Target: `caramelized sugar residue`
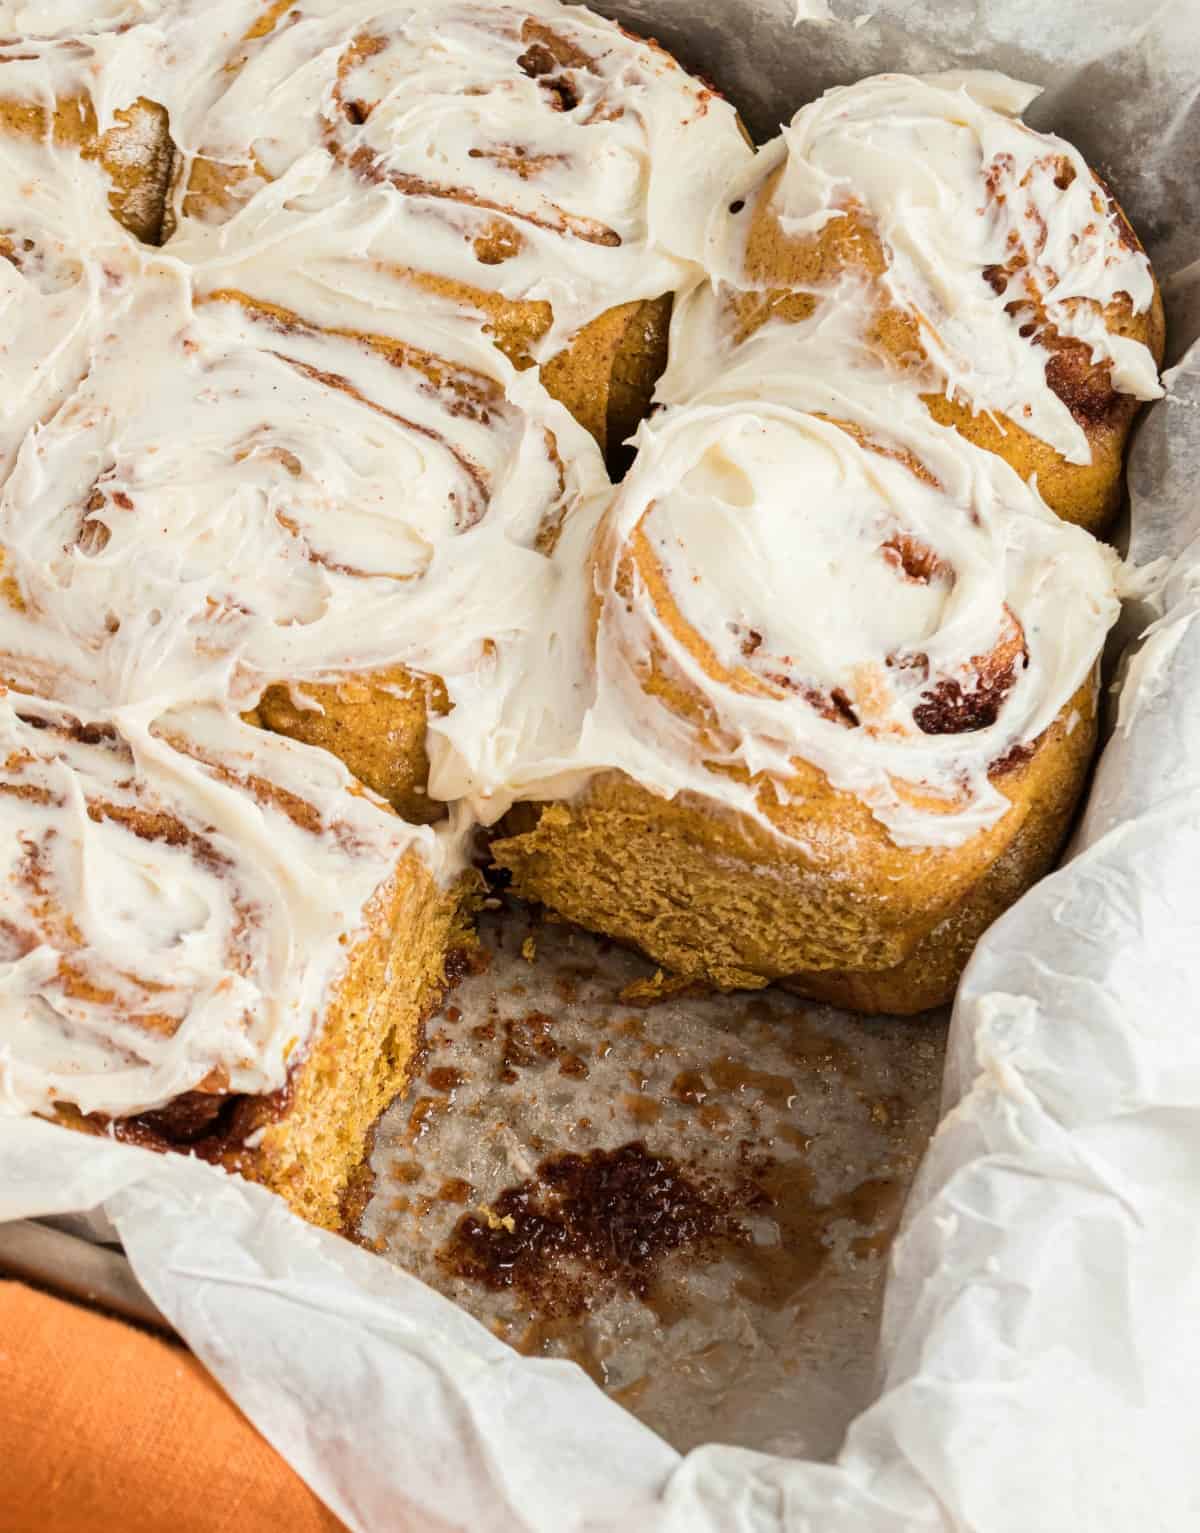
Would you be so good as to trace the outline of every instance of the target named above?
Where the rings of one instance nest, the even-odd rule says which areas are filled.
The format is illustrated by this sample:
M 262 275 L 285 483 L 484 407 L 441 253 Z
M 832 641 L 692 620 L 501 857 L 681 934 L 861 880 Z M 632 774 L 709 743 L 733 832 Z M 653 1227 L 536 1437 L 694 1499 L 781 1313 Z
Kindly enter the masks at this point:
M 531 1011 L 521 1018 L 507 1020 L 504 1024 L 505 1041 L 500 1063 L 499 1080 L 510 1084 L 516 1081 L 518 1071 L 557 1060 L 561 1051 L 553 1033 L 554 1018 L 545 1012 Z
M 495 1290 L 512 1289 L 534 1315 L 576 1318 L 619 1292 L 639 1298 L 667 1325 L 683 1312 L 663 1268 L 671 1256 L 732 1263 L 732 1292 L 753 1303 L 779 1310 L 795 1300 L 817 1278 L 830 1256 L 829 1230 L 840 1219 L 877 1232 L 856 1237 L 850 1248 L 856 1258 L 880 1257 L 890 1244 L 902 1202 L 903 1185 L 889 1178 L 870 1178 L 828 1204 L 816 1200 L 810 1170 L 802 1159 L 748 1156 L 731 1186 L 634 1141 L 612 1151 L 557 1155 L 540 1163 L 535 1176 L 505 1190 L 489 1210 L 463 1215 L 438 1253 L 438 1265 L 449 1275 Z M 750 1221 L 769 1227 L 769 1233 L 751 1232 Z
M 585 1155 L 563 1154 L 541 1162 L 536 1176 L 504 1191 L 486 1216 L 468 1213 L 458 1223 L 437 1258 L 444 1271 L 492 1289 L 516 1289 L 534 1312 L 552 1315 L 581 1315 L 600 1292 L 623 1291 L 645 1299 L 666 1256 L 679 1250 L 715 1252 L 722 1243 L 746 1238 L 731 1216 L 733 1199 L 718 1187 L 687 1173 L 671 1157 L 652 1155 L 640 1140 L 611 1151 L 596 1150 Z

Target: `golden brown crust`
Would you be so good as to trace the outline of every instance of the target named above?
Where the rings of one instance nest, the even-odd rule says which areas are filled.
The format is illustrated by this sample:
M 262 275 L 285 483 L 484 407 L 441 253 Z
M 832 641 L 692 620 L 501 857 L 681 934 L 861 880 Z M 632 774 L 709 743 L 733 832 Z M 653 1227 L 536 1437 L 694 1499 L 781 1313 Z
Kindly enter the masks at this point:
M 977 935 L 1002 907 L 1051 865 L 1082 787 L 1096 731 L 1092 684 L 1074 697 L 1029 755 L 993 772 L 994 782 L 1013 806 L 996 825 L 957 848 L 898 848 L 861 800 L 833 788 L 819 771 L 800 762 L 782 803 L 764 781 L 758 806 L 789 839 L 786 843 L 746 817 L 691 796 L 665 801 L 618 773 L 600 777 L 573 803 L 521 807 L 511 815 L 491 854 L 512 875 L 515 894 L 542 902 L 571 921 L 630 942 L 678 975 L 708 981 L 723 989 L 756 988 L 781 979 L 856 1009 L 921 1010 L 948 998 Z
M 637 300 L 610 310 L 582 329 L 566 348 L 542 367 L 542 380 L 550 394 L 564 404 L 579 423 L 589 431 L 611 463 L 617 450 L 634 432 L 649 410 L 655 385 L 666 364 L 666 346 L 673 295 L 668 294 L 653 300 Z
M 418 857 L 403 862 L 391 887 L 373 902 L 370 930 L 354 953 L 347 975 L 329 1006 L 310 1052 L 292 1074 L 286 1111 L 276 1118 L 268 1106 L 262 1141 L 251 1151 L 231 1147 L 221 1155 L 222 1164 L 281 1193 L 300 1216 L 330 1228 L 341 1227 L 344 1195 L 355 1170 L 362 1164 L 369 1132 L 388 1104 L 407 1088 L 424 1021 L 434 1008 L 446 984 L 446 958 L 451 950 L 469 943 L 470 913 L 478 891 L 470 875 L 451 891 L 440 890 Z
M 246 721 L 326 750 L 338 757 L 359 780 L 386 799 L 407 821 L 430 824 L 445 816 L 445 806 L 429 797 L 426 791 L 429 769 L 426 741 L 428 717 L 447 713 L 450 705 L 441 679 L 421 677 L 401 665 L 370 672 L 347 675 L 328 682 L 306 682 L 296 686 L 269 686 L 254 709 L 244 716 Z
M 135 237 L 149 244 L 161 243 L 164 211 L 175 156 L 165 108 L 143 96 L 115 113 L 115 124 L 101 135 L 91 99 L 80 95 L 57 100 L 53 107 L 12 98 L 0 99 L 0 131 L 40 139 L 49 138 L 55 145 L 76 148 L 83 158 L 98 161 L 112 184 L 109 201 L 113 216 Z

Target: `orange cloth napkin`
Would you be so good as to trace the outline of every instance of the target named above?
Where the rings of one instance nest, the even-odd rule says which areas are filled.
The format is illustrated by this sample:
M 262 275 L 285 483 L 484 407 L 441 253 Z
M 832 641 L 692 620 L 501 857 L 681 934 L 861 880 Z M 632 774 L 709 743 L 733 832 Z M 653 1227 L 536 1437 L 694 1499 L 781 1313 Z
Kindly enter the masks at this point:
M 344 1524 L 327 1510 L 182 1347 L 17 1282 L 0 1281 L 0 1533 L 291 1533 L 344 1533 Z

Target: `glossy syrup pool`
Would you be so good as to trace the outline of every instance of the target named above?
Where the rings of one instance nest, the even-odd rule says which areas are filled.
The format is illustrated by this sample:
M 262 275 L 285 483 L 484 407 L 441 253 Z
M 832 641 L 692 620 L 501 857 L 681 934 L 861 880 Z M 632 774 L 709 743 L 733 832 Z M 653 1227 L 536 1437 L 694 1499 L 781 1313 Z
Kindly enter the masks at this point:
M 681 1450 L 714 1439 L 777 1453 L 824 1457 L 836 1451 L 848 1420 L 871 1396 L 886 1253 L 910 1182 L 935 1120 L 947 1018 L 863 1019 L 773 990 L 730 996 L 683 993 L 646 1006 L 653 966 L 627 951 L 516 906 L 484 915 L 478 961 L 427 1026 L 427 1045 L 411 1090 L 380 1121 L 372 1163 L 377 1181 L 359 1228 L 364 1241 L 456 1301 L 523 1353 L 573 1359 L 612 1395 Z

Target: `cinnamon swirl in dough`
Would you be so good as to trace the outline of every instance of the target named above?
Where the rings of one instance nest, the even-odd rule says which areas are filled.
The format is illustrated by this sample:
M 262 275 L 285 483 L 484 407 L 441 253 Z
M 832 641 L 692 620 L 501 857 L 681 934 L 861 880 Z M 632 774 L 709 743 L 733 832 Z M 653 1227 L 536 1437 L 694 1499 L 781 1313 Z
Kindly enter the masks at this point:
M 1018 122 L 1025 90 L 997 77 L 881 78 L 823 97 L 755 158 L 729 105 L 653 44 L 558 0 L 136 0 L 9 7 L 0 0 L 0 112 L 0 819 L 0 1110 L 200 1154 L 276 1188 L 306 1217 L 332 1225 L 374 1117 L 408 1078 L 418 1033 L 478 901 L 475 831 L 503 820 L 492 850 L 520 893 L 640 947 L 677 973 L 732 988 L 781 981 L 850 1006 L 910 1013 L 947 997 L 981 929 L 1053 862 L 1095 741 L 1096 659 L 1117 610 L 1117 558 L 1091 538 L 1118 494 L 1121 450 L 1139 399 L 1154 397 L 1162 328 L 1155 285 L 1137 241 L 1075 150 Z M 617 486 L 604 461 L 640 422 L 635 464 Z
M 182 212 L 194 220 L 227 226 L 264 197 L 302 223 L 352 200 L 372 211 L 359 229 L 360 252 L 396 279 L 473 308 L 514 366 L 543 365 L 543 381 L 607 450 L 620 444 L 643 415 L 664 360 L 671 295 L 695 282 L 711 193 L 751 158 L 730 106 L 658 48 L 583 10 L 548 0 L 509 4 L 456 0 L 378 6 L 369 0 L 263 0 L 226 65 L 219 90 L 201 113 L 176 123 L 176 136 L 190 156 Z
M 571 799 L 514 812 L 516 833 L 492 848 L 520 892 L 587 926 L 631 940 L 673 971 L 730 988 L 782 980 L 838 1003 L 905 1013 L 945 1000 L 977 935 L 1013 896 L 1051 865 L 1082 783 L 1094 739 L 1096 657 L 1116 612 L 1115 559 L 1085 533 L 1060 522 L 1006 464 L 925 419 L 919 403 L 844 370 L 815 337 L 811 377 L 795 374 L 773 401 L 704 402 L 666 412 L 641 431 L 637 461 L 585 554 L 596 599 L 587 635 L 592 691 L 565 759 L 546 762 L 548 773 L 577 772 Z
M 383 282 L 375 288 L 313 242 L 285 274 L 273 272 L 273 256 L 200 272 L 149 261 L 120 326 L 93 346 L 89 373 L 40 431 L 36 453 L 24 453 L 0 494 L 0 540 L 19 576 L 24 619 L 0 628 L 0 653 L 54 645 L 88 671 L 87 687 L 123 701 L 220 695 L 256 721 L 333 752 L 411 821 L 439 820 L 446 808 L 427 797 L 426 718 L 453 705 L 536 611 L 553 576 L 547 554 L 571 508 L 608 485 L 595 444 L 531 376 L 520 375 L 455 308 Z
M 359 1162 L 370 1125 L 407 1078 L 419 1018 L 439 992 L 445 951 L 462 937 L 453 868 L 430 832 L 412 828 L 360 791 L 335 761 L 206 709 L 167 714 L 148 728 L 118 714 L 73 709 L 11 692 L 0 703 L 0 814 L 4 822 L 4 1028 L 0 1040 L 0 1110 L 41 1113 L 77 1127 L 166 1148 L 188 1148 L 269 1184 L 314 1222 L 336 1225 L 344 1182 Z M 314 1015 L 323 1025 L 303 1068 L 288 1077 L 288 1060 L 308 1047 Z
M 908 372 L 933 418 L 1008 461 L 1062 518 L 1102 533 L 1119 506 L 1124 443 L 1142 401 L 1160 396 L 1157 372 L 1165 341 L 1161 300 L 1143 249 L 1114 200 L 1073 145 L 1025 126 L 1018 115 L 1037 92 L 991 73 L 977 71 L 919 78 L 888 74 L 833 90 L 802 110 L 735 183 L 710 232 L 710 259 L 721 285 L 695 292 L 672 345 L 673 368 L 661 397 L 683 399 L 724 369 L 731 351 L 766 322 L 791 322 L 830 302 L 853 306 L 861 316 L 861 345 L 889 368 Z

